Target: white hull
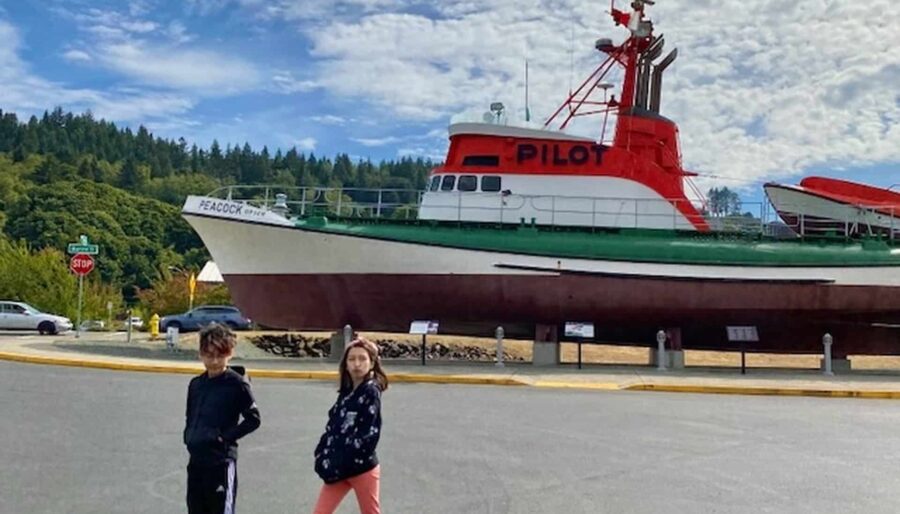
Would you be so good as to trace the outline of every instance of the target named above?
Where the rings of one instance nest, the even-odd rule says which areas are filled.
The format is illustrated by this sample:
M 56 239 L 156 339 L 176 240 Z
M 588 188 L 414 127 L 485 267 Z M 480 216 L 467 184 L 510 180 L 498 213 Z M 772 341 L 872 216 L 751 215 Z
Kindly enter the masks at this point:
M 556 275 L 559 271 L 643 277 L 663 277 L 773 281 L 822 281 L 842 285 L 881 286 L 900 286 L 900 275 L 895 267 L 766 267 L 665 264 L 547 257 L 442 247 L 422 244 L 396 242 L 298 229 L 290 222 L 279 217 L 271 219 L 228 217 L 197 208 L 209 198 L 189 197 L 183 209 L 183 215 L 201 237 L 224 276 L 235 275 L 354 274 L 465 275 L 528 275 L 541 276 Z
M 770 201 L 784 221 L 798 234 L 827 230 L 848 234 L 882 232 L 893 233 L 900 237 L 900 211 L 893 215 L 872 209 L 835 200 L 797 186 L 774 184 L 767 184 L 764 188 Z

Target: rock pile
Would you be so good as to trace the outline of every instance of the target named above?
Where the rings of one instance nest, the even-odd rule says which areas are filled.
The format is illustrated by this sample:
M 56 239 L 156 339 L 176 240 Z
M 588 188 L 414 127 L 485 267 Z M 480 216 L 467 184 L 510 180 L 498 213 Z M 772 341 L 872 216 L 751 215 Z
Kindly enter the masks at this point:
M 318 358 L 330 356 L 331 347 L 330 339 L 322 337 L 311 338 L 295 334 L 285 334 L 283 335 L 264 335 L 250 339 L 254 345 L 270 353 L 286 357 L 297 358 L 313 357 Z M 495 351 L 484 347 L 468 345 L 451 347 L 440 343 L 429 343 L 426 348 L 426 360 L 439 360 L 493 361 L 495 357 Z M 421 359 L 421 343 L 417 342 L 388 339 L 381 339 L 373 341 L 378 345 L 381 356 L 387 359 Z M 515 358 L 504 351 L 504 360 L 522 360 L 521 357 Z
M 301 357 L 327 357 L 330 353 L 331 345 L 329 339 L 324 337 L 308 338 L 301 335 L 289 334 L 283 335 L 264 335 L 252 338 L 251 341 L 255 346 L 272 354 L 288 357 L 296 358 Z

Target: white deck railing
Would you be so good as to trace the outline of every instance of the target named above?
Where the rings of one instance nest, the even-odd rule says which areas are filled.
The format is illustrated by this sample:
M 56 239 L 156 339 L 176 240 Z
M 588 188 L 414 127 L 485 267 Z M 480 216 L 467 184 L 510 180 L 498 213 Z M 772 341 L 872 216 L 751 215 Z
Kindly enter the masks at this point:
M 476 222 L 598 228 L 666 228 L 680 230 L 693 230 L 695 219 L 690 219 L 671 207 L 685 200 L 527 195 L 505 195 L 501 193 L 459 192 L 431 192 L 427 201 L 423 203 L 425 191 L 400 189 L 333 188 L 285 186 L 236 186 L 217 188 L 210 196 L 250 203 L 257 206 L 282 211 L 288 217 L 306 217 L 318 215 L 363 219 L 414 219 L 419 218 L 455 222 Z M 789 217 L 787 224 L 768 202 L 743 202 L 740 207 L 741 215 L 702 214 L 698 217 L 705 221 L 713 231 L 784 237 L 830 235 L 847 237 L 880 234 L 893 241 L 900 241 L 900 206 L 856 206 L 846 210 L 845 219 L 810 219 L 802 213 Z M 783 211 L 790 211 L 789 206 L 783 206 Z

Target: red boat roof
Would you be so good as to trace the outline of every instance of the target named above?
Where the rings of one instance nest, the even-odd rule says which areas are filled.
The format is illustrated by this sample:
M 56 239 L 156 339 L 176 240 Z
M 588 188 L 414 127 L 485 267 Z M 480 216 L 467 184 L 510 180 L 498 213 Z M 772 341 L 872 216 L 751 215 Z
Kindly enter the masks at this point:
M 900 193 L 868 185 L 845 180 L 814 176 L 804 178 L 800 183 L 801 187 L 848 202 L 873 207 L 894 207 L 900 211 Z

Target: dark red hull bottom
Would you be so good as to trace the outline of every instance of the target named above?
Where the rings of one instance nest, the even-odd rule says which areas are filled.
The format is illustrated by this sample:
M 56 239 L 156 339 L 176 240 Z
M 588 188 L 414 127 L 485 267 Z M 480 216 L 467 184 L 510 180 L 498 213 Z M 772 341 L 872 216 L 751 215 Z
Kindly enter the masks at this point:
M 741 345 L 726 341 L 726 325 L 757 325 L 761 341 L 747 344 L 748 351 L 821 353 L 824 332 L 834 335 L 834 354 L 900 354 L 900 328 L 884 325 L 900 325 L 900 287 L 839 286 L 807 283 L 773 283 L 715 280 L 684 280 L 573 275 L 551 276 L 492 275 L 385 275 L 319 274 L 315 275 L 225 275 L 234 300 L 244 313 L 262 325 L 279 329 L 336 330 L 348 323 L 358 330 L 407 332 L 411 320 L 439 320 L 441 333 L 492 336 L 495 327 L 502 325 L 509 337 L 533 337 L 536 324 L 562 325 L 567 321 L 594 322 L 599 341 L 655 345 L 655 332 L 661 328 L 680 328 L 683 348 L 704 349 L 739 349 Z

